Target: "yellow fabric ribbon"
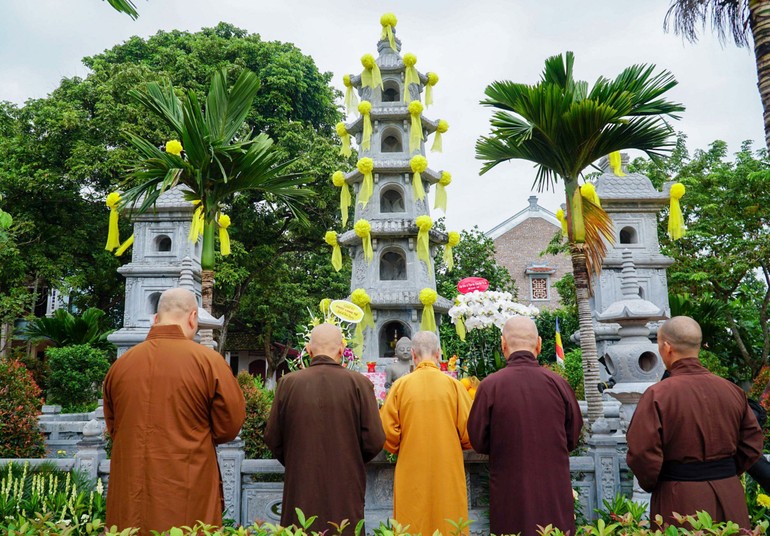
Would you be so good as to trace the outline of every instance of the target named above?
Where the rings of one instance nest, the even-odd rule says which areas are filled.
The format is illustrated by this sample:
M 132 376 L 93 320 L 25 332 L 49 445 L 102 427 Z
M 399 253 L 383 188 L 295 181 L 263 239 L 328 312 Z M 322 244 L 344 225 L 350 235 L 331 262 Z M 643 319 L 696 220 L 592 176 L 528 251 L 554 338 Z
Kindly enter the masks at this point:
M 332 179 L 334 186 L 340 188 L 340 210 L 343 228 L 346 226 L 348 219 L 348 212 L 351 202 L 351 195 L 343 173 L 342 171 L 337 171 L 333 174 Z
M 568 228 L 564 210 L 560 208 L 557 210 L 556 215 L 557 219 L 559 220 L 561 224 L 562 234 L 564 237 L 568 236 Z
M 324 238 L 326 243 L 333 248 L 332 252 L 331 263 L 337 273 L 341 269 L 342 265 L 342 258 L 341 249 L 337 237 L 337 233 L 334 231 L 327 231 Z
M 459 244 L 461 238 L 459 233 L 451 230 L 448 234 L 448 241 L 445 247 L 443 256 L 443 260 L 448 272 L 452 271 L 454 267 L 453 252 L 453 248 Z
M 668 226 L 668 234 L 672 240 L 677 240 L 683 237 L 685 233 L 684 220 L 679 199 L 683 197 L 686 191 L 685 186 L 680 183 L 674 183 L 670 189 L 670 208 Z
M 457 334 L 461 341 L 465 342 L 466 334 L 466 328 L 462 317 L 457 317 L 455 320 L 455 330 Z
M 115 252 L 114 255 L 119 257 L 123 255 L 127 249 L 133 245 L 134 241 L 134 234 L 133 234 L 126 240 L 125 240 Z
M 621 177 L 626 176 L 622 169 L 622 160 L 621 155 L 619 151 L 614 151 L 608 155 L 609 164 L 613 172 L 616 176 Z
M 442 135 L 448 131 L 449 126 L 447 120 L 440 119 L 438 123 L 437 128 L 434 135 L 434 141 L 431 148 L 431 152 L 443 152 L 442 139 Z
M 118 206 L 122 196 L 117 192 L 111 192 L 106 198 L 106 204 L 110 211 L 108 227 L 108 235 L 105 250 L 110 251 L 120 247 L 119 230 L 118 222 L 119 218 L 119 211 Z
M 366 219 L 359 219 L 354 226 L 354 230 L 357 236 L 361 238 L 364 255 L 364 259 L 369 263 L 373 258 L 373 252 L 371 240 L 371 225 Z
M 422 182 L 421 173 L 426 171 L 428 164 L 427 159 L 421 155 L 416 155 L 410 159 L 410 166 L 413 172 L 413 179 L 412 183 L 415 200 L 421 200 L 425 198 L 425 193 Z
M 218 219 L 219 230 L 220 250 L 221 255 L 226 256 L 231 255 L 231 248 L 229 234 L 227 230 L 231 223 L 231 220 L 229 216 L 225 214 L 221 214 Z
M 326 317 L 329 313 L 329 308 L 332 301 L 330 298 L 323 298 L 319 303 L 319 309 L 321 313 Z
M 340 154 L 346 157 L 350 157 L 352 153 L 350 143 L 350 136 L 343 121 L 336 124 L 336 131 L 342 142 L 342 146 L 340 150 Z
M 372 173 L 374 165 L 373 160 L 368 157 L 363 157 L 357 163 L 357 168 L 363 176 L 363 179 L 358 198 L 358 204 L 362 204 L 364 207 L 367 205 L 368 201 L 373 193 L 373 177 Z
M 411 84 L 415 84 L 420 85 L 419 75 L 415 67 L 417 60 L 416 56 L 410 52 L 403 55 L 403 62 L 405 66 L 404 93 L 404 102 L 409 102 L 411 99 L 411 94 L 409 90 Z
M 361 57 L 361 62 L 364 68 L 361 75 L 362 85 L 364 87 L 370 87 L 374 89 L 379 86 L 382 88 L 383 84 L 380 70 L 374 57 L 370 54 L 366 54 Z
M 409 147 L 410 155 L 420 150 L 420 144 L 423 139 L 423 134 L 421 116 L 423 110 L 423 106 L 421 102 L 416 100 L 409 103 L 408 108 L 411 118 L 411 124 L 409 140 Z
M 427 76 L 427 82 L 425 90 L 425 103 L 426 107 L 433 104 L 433 87 L 439 82 L 439 77 L 436 73 L 432 72 L 428 72 L 426 76 Z
M 584 183 L 580 188 L 580 192 L 582 197 L 588 200 L 598 207 L 601 207 L 600 199 L 592 183 Z
M 191 202 L 196 208 L 193 214 L 190 230 L 188 234 L 188 240 L 193 243 L 197 242 L 200 236 L 202 236 L 205 224 L 205 218 L 203 212 L 203 207 L 200 200 L 195 200 Z
M 397 20 L 396 16 L 392 13 L 386 13 L 381 16 L 380 21 L 382 26 L 382 30 L 381 39 L 383 40 L 387 38 L 390 46 L 393 51 L 396 52 L 396 47 L 393 30 L 397 24 Z
M 445 214 L 447 211 L 447 201 L 446 186 L 451 185 L 452 177 L 448 171 L 442 171 L 441 177 L 437 185 L 434 208 L 438 209 L 440 208 Z
M 436 323 L 433 305 L 436 302 L 438 295 L 436 291 L 430 288 L 423 288 L 419 294 L 419 298 L 424 307 L 423 309 L 420 327 L 421 331 L 436 331 Z
M 364 313 L 363 320 L 358 324 L 364 327 L 368 327 L 375 328 L 371 306 L 371 298 L 363 288 L 356 288 L 351 294 L 351 302 L 353 303 L 362 309 Z
M 165 147 L 165 152 L 176 156 L 180 156 L 183 149 L 182 145 L 179 141 L 174 139 L 166 142 Z
M 358 110 L 363 117 L 363 127 L 361 147 L 362 151 L 370 151 L 371 149 L 372 123 L 370 114 L 372 106 L 369 101 L 363 100 L 358 106 Z
M 429 274 L 432 266 L 430 252 L 429 232 L 433 223 L 431 218 L 425 214 L 416 218 L 415 222 L 418 228 L 417 247 L 417 257 L 426 264 L 429 270 Z
M 347 114 L 351 115 L 356 113 L 358 104 L 358 99 L 354 91 L 349 73 L 343 76 L 343 83 L 346 88 L 344 103 L 346 110 Z

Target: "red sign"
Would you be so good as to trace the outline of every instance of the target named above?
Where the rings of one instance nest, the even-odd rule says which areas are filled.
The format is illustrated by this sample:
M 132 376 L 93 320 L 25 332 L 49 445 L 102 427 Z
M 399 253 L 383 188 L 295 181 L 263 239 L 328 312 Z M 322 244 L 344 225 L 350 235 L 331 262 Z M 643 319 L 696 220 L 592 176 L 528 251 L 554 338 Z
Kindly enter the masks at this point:
M 459 281 L 457 285 L 458 291 L 462 294 L 467 294 L 474 291 L 478 291 L 483 292 L 487 290 L 489 286 L 489 282 L 485 279 L 480 277 L 469 277 L 463 279 Z

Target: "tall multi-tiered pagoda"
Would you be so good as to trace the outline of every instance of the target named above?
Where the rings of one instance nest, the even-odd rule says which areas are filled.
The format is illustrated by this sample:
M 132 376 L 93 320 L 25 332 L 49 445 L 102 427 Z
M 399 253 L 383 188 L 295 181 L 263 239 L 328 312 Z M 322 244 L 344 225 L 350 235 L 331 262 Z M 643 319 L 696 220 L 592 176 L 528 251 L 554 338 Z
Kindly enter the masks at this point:
M 435 328 L 437 318 L 451 307 L 451 301 L 437 295 L 433 261 L 437 248 L 449 241 L 449 235 L 433 230 L 427 193 L 432 185 L 438 185 L 438 206 L 445 208 L 445 191 L 440 191 L 452 181 L 449 173 L 433 171 L 428 165 L 425 148 L 426 137 L 431 134 L 439 135 L 448 129 L 445 121 L 427 119 L 421 113 L 431 102 L 430 92 L 437 79 L 435 74 L 416 71 L 414 54 L 400 55 L 401 41 L 394 35 L 395 17 L 389 14 L 382 17 L 382 39 L 377 43 L 378 57 L 367 54 L 362 57 L 363 73 L 346 75 L 348 121 L 337 128 L 345 143 L 347 136 L 355 137 L 359 154 L 357 169 L 346 174 L 335 174 L 334 184 L 345 189 L 353 187 L 355 194 L 353 229 L 339 235 L 338 243 L 349 248 L 352 256 L 351 300 L 355 303 L 370 301 L 373 323 L 364 328 L 363 361 L 384 363 L 394 355 L 395 342 L 403 336 L 410 336 L 423 327 Z M 422 316 L 427 306 L 432 322 Z M 343 207 L 343 226 L 348 210 Z

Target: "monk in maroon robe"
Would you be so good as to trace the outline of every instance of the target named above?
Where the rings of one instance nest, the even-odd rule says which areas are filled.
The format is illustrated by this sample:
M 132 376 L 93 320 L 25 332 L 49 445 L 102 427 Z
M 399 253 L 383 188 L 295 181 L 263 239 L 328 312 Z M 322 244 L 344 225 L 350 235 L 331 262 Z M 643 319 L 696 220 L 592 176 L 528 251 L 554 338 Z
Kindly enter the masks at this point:
M 523 536 L 535 536 L 538 526 L 550 525 L 575 535 L 574 502 L 569 465 L 569 452 L 578 446 L 583 420 L 574 392 L 563 378 L 539 365 L 536 356 L 541 351 L 541 341 L 534 322 L 526 317 L 514 317 L 505 324 L 502 336 L 502 351 L 509 359 L 506 367 L 484 379 L 479 385 L 469 418 L 468 430 L 472 446 L 478 453 L 489 454 L 490 482 L 490 533 L 499 535 L 519 533 Z
M 627 462 L 644 490 L 652 492 L 650 508 L 651 519 L 660 514 L 665 523 L 677 524 L 672 514 L 691 515 L 706 510 L 715 521 L 732 521 L 748 529 L 749 523 L 745 494 L 738 476 L 745 471 L 761 456 L 763 441 L 762 432 L 742 390 L 731 382 L 711 374 L 698 360 L 701 338 L 701 327 L 690 317 L 675 317 L 662 324 L 658 331 L 659 352 L 670 374 L 669 378 L 648 388 L 642 396 L 628 429 L 627 436 L 628 447 Z
M 107 428 L 113 441 L 107 502 L 107 527 L 116 525 L 120 530 L 131 527 L 141 528 L 141 536 L 199 522 L 221 526 L 224 503 L 215 445 L 232 440 L 237 436 L 245 417 L 245 401 L 241 390 L 228 365 L 220 354 L 193 341 L 198 326 L 196 298 L 188 290 L 176 288 L 165 291 L 159 299 L 156 318 L 146 340 L 128 351 L 113 364 L 104 380 L 104 411 Z
M 273 454 L 285 467 L 281 522 L 283 526 L 299 525 L 295 509 L 299 508 L 306 517 L 318 516 L 309 530 L 336 532 L 329 523 L 340 523 L 345 519 L 351 524 L 342 534 L 353 534 L 356 524 L 364 518 L 364 500 L 366 484 L 365 464 L 380 452 L 385 442 L 385 435 L 380 418 L 372 384 L 363 374 L 348 370 L 340 365 L 344 346 L 339 328 L 331 324 L 322 324 L 313 328 L 307 349 L 312 361 L 308 368 L 284 376 L 278 383 L 274 401 L 265 431 L 265 441 Z

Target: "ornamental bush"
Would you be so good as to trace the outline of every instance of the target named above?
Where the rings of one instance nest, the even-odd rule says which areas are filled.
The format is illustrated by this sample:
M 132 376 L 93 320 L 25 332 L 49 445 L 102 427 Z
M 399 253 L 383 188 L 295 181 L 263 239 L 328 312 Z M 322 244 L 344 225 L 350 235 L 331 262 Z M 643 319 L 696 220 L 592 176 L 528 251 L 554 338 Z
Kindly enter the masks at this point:
M 264 441 L 264 432 L 272 405 L 274 393 L 265 387 L 261 377 L 255 377 L 243 370 L 237 377 L 246 401 L 246 418 L 241 431 L 241 438 L 244 442 L 244 448 L 247 459 L 268 459 L 272 457 L 271 453 Z
M 43 457 L 45 453 L 44 437 L 38 427 L 38 417 L 42 402 L 40 395 L 40 390 L 34 381 L 30 372 L 18 360 L 0 359 L 0 425 L 0 458 L 32 458 Z
M 46 354 L 50 370 L 48 381 L 47 398 L 48 403 L 61 405 L 64 412 L 84 412 L 91 411 L 96 408 L 101 392 L 102 382 L 110 366 L 106 352 L 92 347 L 86 344 L 47 349 Z

